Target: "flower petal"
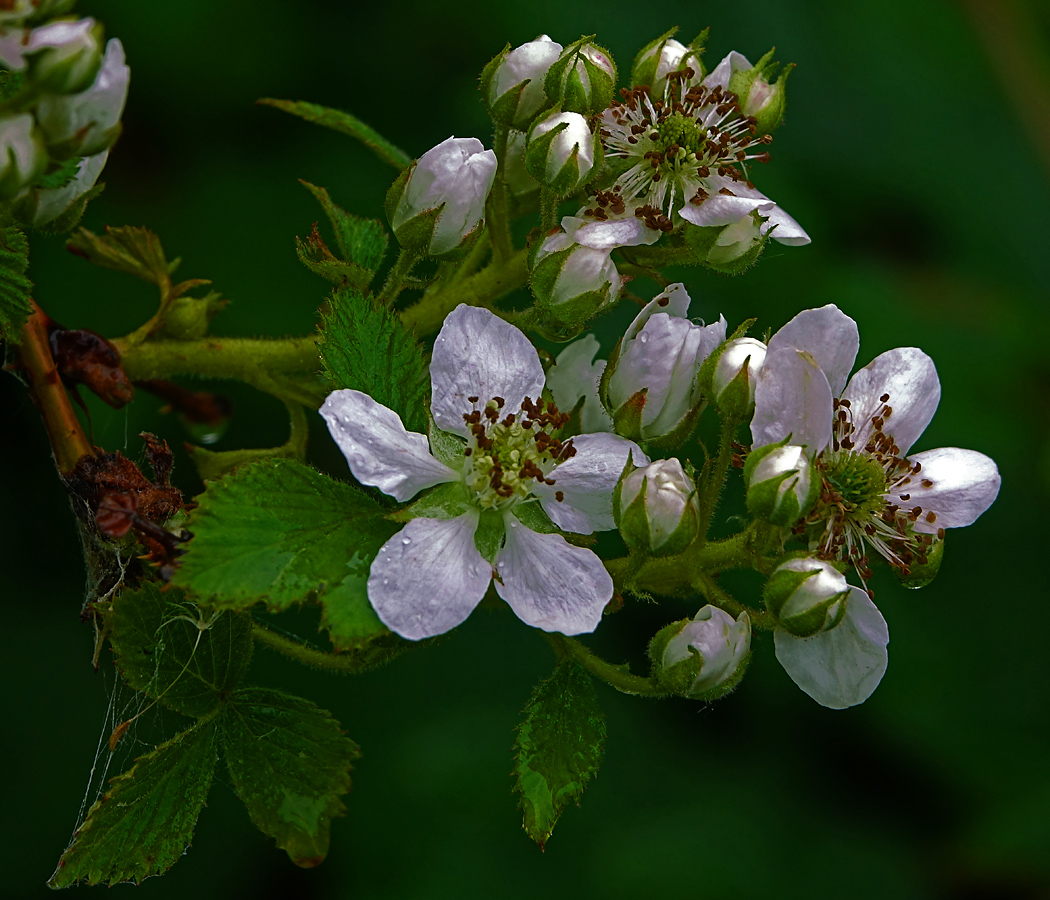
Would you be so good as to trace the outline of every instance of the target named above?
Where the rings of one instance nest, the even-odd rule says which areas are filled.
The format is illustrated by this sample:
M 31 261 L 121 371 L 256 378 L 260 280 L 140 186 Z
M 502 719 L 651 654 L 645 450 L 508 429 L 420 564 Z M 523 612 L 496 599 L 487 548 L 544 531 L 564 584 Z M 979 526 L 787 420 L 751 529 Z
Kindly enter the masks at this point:
M 992 504 L 998 493 L 1001 479 L 995 462 L 983 454 L 972 450 L 956 448 L 941 448 L 912 455 L 908 461 L 921 464 L 921 470 L 906 488 L 897 488 L 909 492 L 909 501 L 895 499 L 905 508 L 922 507 L 923 513 L 914 524 L 914 531 L 922 533 L 935 533 L 941 528 L 961 527 L 971 524 Z M 927 518 L 931 512 L 937 518 L 932 522 Z M 926 481 L 932 482 L 931 486 L 924 486 Z
M 447 317 L 435 342 L 430 369 L 433 395 L 431 409 L 434 420 L 442 430 L 470 436 L 462 416 L 471 412 L 474 406 L 466 397 L 478 396 L 482 405 L 496 396 L 505 399 L 504 413 L 518 413 L 523 397 L 538 398 L 544 385 L 544 373 L 535 349 L 519 329 L 487 310 L 461 304 Z
M 746 71 L 752 68 L 752 65 L 745 56 L 736 51 L 730 51 L 704 79 L 702 84 L 709 89 L 719 85 L 724 89 L 728 88 L 729 79 L 735 71 Z
M 775 227 L 772 233 L 772 238 L 783 245 L 800 246 L 811 243 L 811 239 L 794 218 L 787 213 L 778 205 L 774 205 L 771 209 L 762 210 L 760 214 L 768 218 L 762 229 L 763 234 Z M 756 188 L 752 188 L 741 182 L 736 182 L 731 189 L 734 194 L 740 197 L 773 202 Z
M 371 567 L 367 586 L 369 599 L 379 618 L 391 630 L 408 640 L 418 640 L 444 633 L 463 622 L 482 599 L 491 580 L 492 570 L 476 548 L 473 538 L 480 517 L 476 510 L 449 520 L 414 518 L 381 548 Z
M 888 625 L 865 591 L 852 587 L 844 618 L 834 629 L 806 638 L 799 638 L 778 629 L 774 634 L 775 651 L 778 660 L 795 683 L 806 693 L 820 704 L 831 709 L 842 709 L 862 703 L 874 692 L 887 668 Z
M 354 477 L 362 484 L 374 486 L 400 501 L 408 500 L 424 488 L 458 479 L 458 474 L 430 455 L 427 439 L 424 435 L 407 431 L 397 413 L 378 403 L 368 395 L 356 390 L 345 389 L 331 392 L 320 411 L 334 439 L 346 458 Z
M 660 294 L 655 297 L 645 305 L 628 327 L 622 339 L 623 345 L 637 336 L 651 317 L 658 313 L 665 313 L 674 317 L 686 318 L 691 300 L 683 283 L 675 283 L 670 285 Z
M 754 446 L 758 447 L 780 441 L 791 435 L 791 443 L 806 447 L 811 455 L 818 453 L 827 445 L 831 437 L 833 405 L 832 391 L 822 370 L 810 355 L 790 347 L 773 351 L 772 344 L 756 380 L 755 399 L 755 411 L 751 426 Z
M 850 401 L 855 433 L 852 438 L 857 447 L 864 448 L 873 432 L 872 420 L 888 404 L 893 412 L 886 419 L 884 431 L 893 437 L 902 458 L 929 424 L 937 408 L 941 393 L 940 383 L 932 359 L 918 348 L 904 347 L 882 353 L 852 376 L 841 397 Z M 888 400 L 881 400 L 888 393 Z
M 574 409 L 582 397 L 584 402 L 580 415 L 581 430 L 586 433 L 613 431 L 612 420 L 601 405 L 598 395 L 598 384 L 606 365 L 606 360 L 593 361 L 600 348 L 597 338 L 591 333 L 582 338 L 567 345 L 556 358 L 555 365 L 548 370 L 546 383 L 558 408 L 567 413 Z
M 718 193 L 721 188 L 718 176 L 713 176 L 704 182 L 708 195 L 700 204 L 689 199 L 679 211 L 682 218 L 696 226 L 722 226 L 736 223 L 744 216 L 756 210 L 762 215 L 767 215 L 775 206 L 775 202 L 767 198 L 760 199 L 742 196 L 731 179 L 722 179 L 728 183 L 724 186 L 733 193 L 729 194 Z
M 537 533 L 521 524 L 510 514 L 504 518 L 507 526 L 506 543 L 495 559 L 496 590 L 523 622 L 549 632 L 557 631 L 567 635 L 593 632 L 600 621 L 604 608 L 613 594 L 613 582 L 600 559 L 589 550 L 571 545 L 560 535 Z
M 821 308 L 805 310 L 797 315 L 771 337 L 768 346 L 770 352 L 786 347 L 808 352 L 822 369 L 835 397 L 840 396 L 854 364 L 859 346 L 859 331 L 854 320 L 840 311 L 835 305 L 829 304 Z
M 616 528 L 612 510 L 612 493 L 630 455 L 634 466 L 646 466 L 650 461 L 639 447 L 631 441 L 614 434 L 596 433 L 580 435 L 572 438 L 577 454 L 556 467 L 551 474 L 555 485 L 539 484 L 532 490 L 540 499 L 541 507 L 560 530 L 584 534 Z M 561 502 L 556 499 L 556 492 L 564 494 Z
M 562 228 L 579 244 L 597 250 L 611 250 L 618 247 L 629 246 L 650 245 L 656 242 L 662 236 L 662 232 L 647 227 L 641 219 L 631 214 L 621 217 L 598 220 L 587 217 L 564 217 L 561 222 Z

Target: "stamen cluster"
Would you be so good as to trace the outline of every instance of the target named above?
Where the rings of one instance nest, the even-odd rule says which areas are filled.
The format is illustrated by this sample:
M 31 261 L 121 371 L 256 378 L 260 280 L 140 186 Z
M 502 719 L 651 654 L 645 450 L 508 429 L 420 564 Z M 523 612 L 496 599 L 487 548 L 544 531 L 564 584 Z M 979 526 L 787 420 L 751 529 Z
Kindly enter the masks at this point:
M 611 191 L 628 200 L 639 198 L 669 216 L 687 201 L 700 205 L 713 190 L 733 196 L 730 186 L 716 187 L 707 182 L 714 174 L 754 188 L 743 165 L 750 159 L 769 162 L 769 152 L 749 153 L 752 148 L 772 142 L 771 134 L 756 136 L 757 122 L 753 116 L 744 116 L 736 95 L 718 85 L 709 88 L 702 84 L 687 87 L 696 74 L 690 67 L 669 75 L 662 99 L 653 99 L 645 86 L 621 91 L 622 101 L 612 104 L 602 117 L 601 135 L 607 156 L 637 161 L 619 177 Z
M 556 465 L 574 456 L 576 452 L 572 440 L 561 441 L 551 434 L 568 424 L 569 416 L 559 411 L 553 401 L 523 399 L 519 415 L 511 413 L 501 417 L 505 402 L 503 397 L 494 397 L 482 407 L 463 416 L 473 439 L 465 451 L 464 482 L 483 509 L 506 509 L 531 495 L 533 482 L 554 485 L 556 480 L 548 476 Z M 480 397 L 467 398 L 473 404 L 478 404 Z M 560 491 L 554 495 L 559 502 L 563 499 Z

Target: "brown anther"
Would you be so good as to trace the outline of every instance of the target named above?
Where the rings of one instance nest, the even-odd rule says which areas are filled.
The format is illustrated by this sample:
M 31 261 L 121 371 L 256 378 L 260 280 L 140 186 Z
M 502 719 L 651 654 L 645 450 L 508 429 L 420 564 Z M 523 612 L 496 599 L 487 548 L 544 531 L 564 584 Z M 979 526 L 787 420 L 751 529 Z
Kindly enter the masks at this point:
M 925 518 L 928 523 L 932 524 L 936 522 L 937 518 L 937 514 L 931 511 L 926 514 Z
M 934 482 L 930 479 L 923 479 L 921 482 L 922 486 L 929 488 L 933 486 Z

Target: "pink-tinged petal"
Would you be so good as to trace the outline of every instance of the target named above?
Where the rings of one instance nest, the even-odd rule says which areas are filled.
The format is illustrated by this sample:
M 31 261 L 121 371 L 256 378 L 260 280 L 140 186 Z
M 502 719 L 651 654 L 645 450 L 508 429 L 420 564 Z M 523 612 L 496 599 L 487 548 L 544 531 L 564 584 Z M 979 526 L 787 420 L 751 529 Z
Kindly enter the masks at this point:
M 935 534 L 940 528 L 962 527 L 973 523 L 995 500 L 999 490 L 1001 479 L 995 462 L 983 454 L 972 450 L 956 448 L 942 448 L 911 455 L 908 461 L 922 465 L 920 472 L 912 476 L 911 483 L 897 489 L 910 495 L 906 502 L 895 496 L 892 501 L 905 508 L 921 507 L 922 512 L 914 525 L 915 532 Z M 931 513 L 936 517 L 933 522 L 928 519 Z
M 561 223 L 564 230 L 575 242 L 592 249 L 607 250 L 625 246 L 652 245 L 662 236 L 662 232 L 647 227 L 640 218 L 630 215 L 624 217 L 601 220 L 579 217 L 564 217 Z
M 506 541 L 495 560 L 497 592 L 523 622 L 546 631 L 572 635 L 594 631 L 613 592 L 613 582 L 600 559 L 589 550 L 571 545 L 560 535 L 537 533 L 521 524 L 510 514 L 505 517 L 507 529 Z
M 424 488 L 457 480 L 459 475 L 430 455 L 427 438 L 421 434 L 407 431 L 397 414 L 360 391 L 345 389 L 331 393 L 320 410 L 335 441 L 346 458 L 354 477 L 362 484 L 373 486 L 400 501 L 408 500 Z
M 463 418 L 476 407 L 466 398 L 477 395 L 481 406 L 496 396 L 505 399 L 504 413 L 518 413 L 523 397 L 538 398 L 544 385 L 544 373 L 535 349 L 519 329 L 487 310 L 461 304 L 446 319 L 434 345 L 430 371 L 433 392 L 431 410 L 434 420 L 442 430 L 470 436 Z
M 612 510 L 612 493 L 630 455 L 633 465 L 640 467 L 649 464 L 648 458 L 636 444 L 614 433 L 581 434 L 572 439 L 577 454 L 556 467 L 550 475 L 555 485 L 539 484 L 533 489 L 543 509 L 558 528 L 564 531 L 586 534 L 615 528 Z M 561 502 L 555 498 L 558 492 L 564 494 Z
M 689 199 L 679 211 L 682 218 L 695 225 L 704 227 L 729 225 L 737 222 L 744 216 L 756 210 L 765 215 L 776 206 L 772 200 L 751 198 L 736 195 L 732 196 L 719 193 L 716 191 L 711 193 L 699 204 Z
M 859 331 L 855 322 L 831 303 L 821 308 L 805 310 L 797 315 L 771 337 L 768 346 L 770 352 L 788 347 L 808 352 L 822 369 L 835 397 L 840 396 L 854 364 L 859 347 Z
M 775 652 L 778 660 L 795 683 L 806 693 L 820 704 L 831 709 L 842 709 L 862 703 L 874 692 L 886 670 L 888 661 L 887 647 L 889 640 L 888 625 L 865 591 L 852 587 L 844 618 L 834 629 L 806 638 L 799 638 L 779 629 L 774 633 Z
M 891 415 L 885 418 L 884 431 L 892 437 L 903 457 L 929 424 L 939 403 L 941 388 L 933 361 L 927 354 L 916 348 L 906 347 L 884 352 L 852 376 L 841 397 L 850 401 L 850 411 L 856 431 L 852 438 L 858 448 L 864 448 L 873 431 L 872 420 L 888 405 L 892 410 Z M 888 394 L 888 400 L 880 399 Z
M 730 51 L 704 79 L 702 84 L 709 89 L 719 85 L 724 89 L 728 88 L 729 81 L 733 73 L 737 71 L 746 71 L 752 68 L 752 65 L 745 56 L 736 51 Z
M 833 405 L 832 391 L 822 370 L 810 355 L 789 347 L 773 351 L 772 344 L 756 380 L 755 397 L 755 411 L 751 426 L 754 447 L 758 447 L 783 440 L 790 435 L 792 444 L 806 447 L 811 455 L 815 455 L 826 447 L 831 437 Z
M 414 518 L 383 546 L 372 564 L 367 585 L 369 600 L 383 624 L 407 640 L 419 640 L 441 634 L 462 623 L 482 599 L 491 580 L 492 568 L 476 549 L 473 538 L 480 516 L 475 509 L 449 520 Z

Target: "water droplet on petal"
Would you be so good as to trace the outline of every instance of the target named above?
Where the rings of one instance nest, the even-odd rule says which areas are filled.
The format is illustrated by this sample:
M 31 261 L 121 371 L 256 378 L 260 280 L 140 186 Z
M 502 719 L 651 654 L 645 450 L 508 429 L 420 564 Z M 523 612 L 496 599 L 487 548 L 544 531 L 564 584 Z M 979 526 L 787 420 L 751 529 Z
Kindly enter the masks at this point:
M 649 338 L 648 334 L 643 331 L 639 336 L 638 340 L 643 344 L 647 343 Z
M 389 583 L 389 579 L 384 577 L 382 580 L 382 584 L 385 585 L 386 585 Z
M 411 542 L 411 538 L 406 536 L 402 538 L 402 544 L 406 546 L 410 544 Z

